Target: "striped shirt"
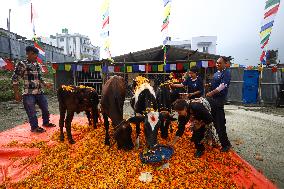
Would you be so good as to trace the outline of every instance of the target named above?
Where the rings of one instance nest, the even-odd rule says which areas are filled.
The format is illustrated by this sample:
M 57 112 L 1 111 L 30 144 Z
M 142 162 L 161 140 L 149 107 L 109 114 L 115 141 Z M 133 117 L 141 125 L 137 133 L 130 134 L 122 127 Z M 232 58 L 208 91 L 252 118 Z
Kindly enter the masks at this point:
M 23 89 L 23 94 L 42 94 L 43 92 L 43 87 L 44 81 L 42 77 L 41 67 L 39 63 L 37 62 L 31 63 L 33 62 L 24 61 L 20 61 L 22 62 L 18 62 L 14 71 L 14 73 L 12 77 L 12 80 L 13 84 L 19 84 L 20 78 L 22 78 L 24 82 Z

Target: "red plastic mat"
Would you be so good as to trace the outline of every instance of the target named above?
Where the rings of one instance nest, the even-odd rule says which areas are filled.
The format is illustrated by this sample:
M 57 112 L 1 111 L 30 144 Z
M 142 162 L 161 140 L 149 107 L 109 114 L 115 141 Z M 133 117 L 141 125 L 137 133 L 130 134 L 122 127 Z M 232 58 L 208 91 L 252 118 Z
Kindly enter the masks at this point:
M 54 134 L 55 131 L 59 130 L 59 127 L 51 128 L 46 128 L 47 132 L 39 134 L 31 133 L 29 124 L 25 123 L 14 128 L 0 133 L 0 184 L 6 181 L 8 178 L 10 182 L 16 182 L 28 177 L 31 172 L 40 168 L 41 165 L 34 165 L 28 161 L 33 158 L 41 152 L 38 148 L 14 147 L 9 147 L 9 144 L 13 144 L 13 142 L 17 142 L 17 144 L 26 143 L 31 143 L 35 141 L 46 141 L 49 146 L 56 144 L 56 142 L 51 140 L 50 141 L 50 137 Z M 242 170 L 237 171 L 239 172 L 233 176 L 233 179 L 239 188 L 250 188 L 269 189 L 273 189 L 278 188 L 263 175 L 254 168 L 234 152 L 233 151 L 232 156 L 236 161 L 242 162 L 243 166 L 246 167 L 246 171 Z M 83 117 L 75 117 L 72 123 L 87 124 L 87 119 Z M 58 124 L 59 116 L 57 115 L 51 115 L 51 122 L 53 123 Z M 72 133 L 76 141 L 76 132 L 72 132 Z M 220 167 L 216 167 L 216 169 L 221 169 Z M 25 163 L 23 165 L 23 159 Z

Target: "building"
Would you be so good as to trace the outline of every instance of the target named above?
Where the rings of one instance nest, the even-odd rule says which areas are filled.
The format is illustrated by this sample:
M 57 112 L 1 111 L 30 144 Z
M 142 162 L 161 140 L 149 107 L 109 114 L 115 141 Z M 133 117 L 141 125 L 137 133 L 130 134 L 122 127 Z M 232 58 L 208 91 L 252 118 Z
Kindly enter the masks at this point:
M 78 33 L 70 34 L 69 34 L 67 29 L 63 29 L 61 34 L 56 33 L 56 36 L 51 35 L 50 37 L 41 37 L 41 41 L 48 44 L 64 49 L 64 54 L 69 55 L 73 57 L 77 60 L 99 60 L 100 58 L 100 48 L 91 44 L 91 42 L 88 36 L 82 35 Z
M 0 28 L 0 57 L 9 58 L 15 60 L 22 60 L 26 59 L 26 52 L 25 50 L 26 46 L 31 46 L 35 45 L 33 40 L 28 40 L 24 37 L 15 33 L 9 31 L 2 28 Z M 74 57 L 72 57 L 63 53 L 63 49 L 56 47 L 58 46 L 54 43 L 48 42 L 49 43 L 42 42 L 42 46 L 45 53 L 45 61 L 48 62 L 58 62 L 75 61 Z
M 190 40 L 171 40 L 171 38 L 169 38 L 169 40 L 167 43 L 167 45 L 175 46 L 176 47 L 191 50 L 197 50 L 200 52 L 202 52 L 212 54 L 216 54 L 217 38 L 216 36 L 200 36 L 198 37 L 194 37 Z

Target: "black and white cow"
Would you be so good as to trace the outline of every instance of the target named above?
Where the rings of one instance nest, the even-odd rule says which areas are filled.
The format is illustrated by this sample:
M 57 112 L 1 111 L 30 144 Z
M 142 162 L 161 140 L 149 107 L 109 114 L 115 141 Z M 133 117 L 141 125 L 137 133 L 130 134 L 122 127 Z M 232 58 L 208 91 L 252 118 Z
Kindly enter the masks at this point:
M 156 95 L 152 86 L 148 83 L 143 83 L 145 84 L 140 85 L 136 91 L 135 91 L 134 95 L 131 100 L 131 105 L 135 113 L 135 116 L 130 118 L 128 121 L 132 123 L 135 123 L 136 127 L 136 144 L 138 149 L 139 147 L 140 124 L 140 123 L 144 121 L 144 132 L 146 140 L 147 146 L 151 148 L 157 144 L 157 139 L 158 131 L 164 119 L 170 117 L 169 113 L 165 112 L 158 112 L 158 107 L 156 97 Z M 133 86 L 137 87 L 136 86 L 135 81 Z

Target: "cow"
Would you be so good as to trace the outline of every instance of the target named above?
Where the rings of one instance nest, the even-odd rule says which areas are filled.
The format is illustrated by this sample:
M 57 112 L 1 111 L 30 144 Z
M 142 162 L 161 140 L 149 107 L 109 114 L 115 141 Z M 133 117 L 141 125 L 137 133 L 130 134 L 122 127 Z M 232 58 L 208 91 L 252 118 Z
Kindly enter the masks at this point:
M 183 93 L 186 91 L 182 88 L 174 88 L 172 89 L 169 84 L 171 82 L 167 81 L 166 82 L 161 84 L 158 88 L 156 92 L 157 101 L 158 109 L 159 112 L 166 111 L 171 113 L 172 111 L 172 104 L 180 97 L 179 93 Z M 171 122 L 175 119 L 166 119 L 165 122 L 162 122 L 161 129 L 161 137 L 165 139 L 169 138 L 168 137 L 168 130 L 170 126 Z
M 105 143 L 106 145 L 110 145 L 109 124 L 108 118 L 110 118 L 112 122 L 114 129 L 114 138 L 117 143 L 118 149 L 131 150 L 134 146 L 131 136 L 132 130 L 130 123 L 123 119 L 123 107 L 125 99 L 126 91 L 126 87 L 124 78 L 117 76 L 113 76 L 107 81 L 103 87 L 102 91 L 101 106 L 101 110 L 103 115 L 105 130 L 106 130 Z
M 162 123 L 165 118 L 170 118 L 171 116 L 166 112 L 158 112 L 158 105 L 156 99 L 156 95 L 152 86 L 150 85 L 148 80 L 144 77 L 138 76 L 133 82 L 133 88 L 135 88 L 134 95 L 131 100 L 131 105 L 136 115 L 128 119 L 128 122 L 135 123 L 136 127 L 136 144 L 138 149 L 139 147 L 140 124 L 140 123 L 144 121 L 144 132 L 146 140 L 146 144 L 148 148 L 152 148 L 158 143 L 157 140 L 158 131 Z
M 72 137 L 71 130 L 71 123 L 73 119 L 75 111 L 77 113 L 79 113 L 85 111 L 89 122 L 89 125 L 92 125 L 95 129 L 99 115 L 98 108 L 99 101 L 99 97 L 95 89 L 93 88 L 80 85 L 81 86 L 67 86 L 63 85 L 58 89 L 57 94 L 59 104 L 60 118 L 59 122 L 60 130 L 60 141 L 64 141 L 64 136 L 63 132 L 64 122 L 65 120 L 65 124 L 68 140 L 70 144 L 74 144 L 75 142 Z M 65 117 L 66 112 L 67 112 L 67 116 Z

